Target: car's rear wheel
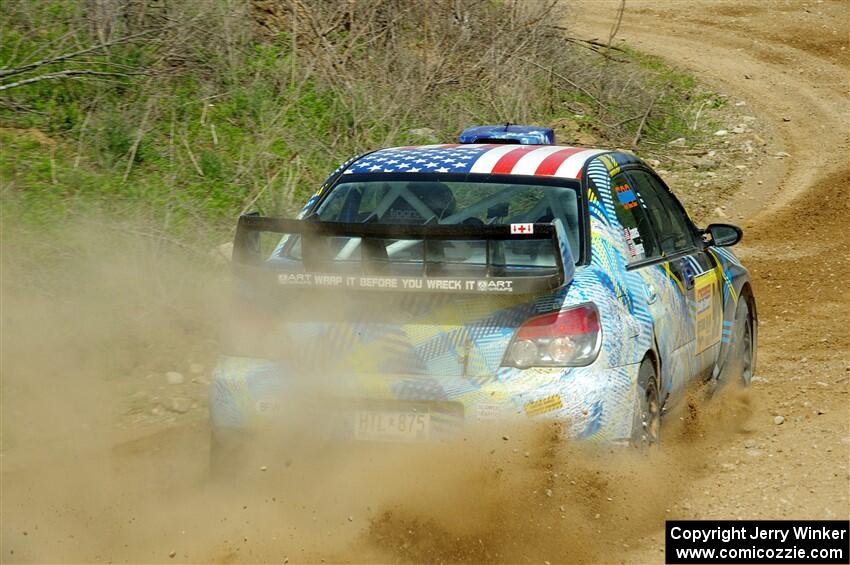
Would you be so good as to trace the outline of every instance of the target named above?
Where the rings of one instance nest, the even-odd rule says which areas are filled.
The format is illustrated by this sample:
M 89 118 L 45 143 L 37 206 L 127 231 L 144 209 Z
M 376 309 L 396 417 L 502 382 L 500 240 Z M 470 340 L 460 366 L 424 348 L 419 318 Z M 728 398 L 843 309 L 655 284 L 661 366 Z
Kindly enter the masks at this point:
M 638 376 L 638 381 L 631 441 L 632 445 L 643 451 L 659 445 L 661 437 L 661 408 L 658 373 L 656 366 L 652 359 L 647 356 L 640 365 Z
M 209 465 L 210 477 L 215 480 L 225 480 L 232 479 L 240 474 L 244 467 L 246 451 L 244 444 L 244 439 L 235 434 L 217 433 L 213 431 L 210 438 Z
M 748 301 L 743 296 L 738 302 L 735 312 L 727 355 L 718 377 L 718 388 L 730 383 L 735 383 L 745 387 L 751 384 L 754 367 L 754 344 L 753 321 Z

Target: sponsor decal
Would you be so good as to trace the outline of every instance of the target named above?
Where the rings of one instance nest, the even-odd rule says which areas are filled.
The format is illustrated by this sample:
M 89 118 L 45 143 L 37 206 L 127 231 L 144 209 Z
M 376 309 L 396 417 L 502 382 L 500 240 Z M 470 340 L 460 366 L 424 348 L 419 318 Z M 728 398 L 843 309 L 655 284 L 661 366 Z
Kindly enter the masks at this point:
M 387 276 L 370 276 L 309 273 L 280 273 L 277 278 L 279 284 L 285 286 L 301 286 L 321 288 L 372 289 L 395 289 L 412 291 L 451 292 L 509 293 L 514 291 L 514 280 L 494 279 L 429 278 L 418 278 Z
M 720 298 L 720 289 L 716 270 L 713 269 L 694 278 L 694 286 L 696 309 L 696 352 L 700 353 L 720 341 L 722 333 L 722 302 Z
M 534 223 L 511 223 L 510 226 L 511 234 L 518 234 L 522 235 L 533 234 L 534 230 Z
M 421 220 L 421 215 L 413 209 L 405 209 L 393 208 L 389 210 L 389 217 L 393 219 L 400 220 Z
M 636 255 L 636 251 L 634 243 L 632 238 L 630 228 L 623 228 L 623 235 L 626 242 L 629 254 L 633 259 Z
M 278 275 L 278 282 L 282 285 L 312 285 L 312 274 L 306 273 L 287 273 Z
M 623 230 L 624 239 L 625 239 L 630 257 L 639 259 L 643 259 L 645 255 L 644 249 L 638 228 L 629 228 L 625 227 Z
M 258 400 L 255 404 L 255 409 L 258 414 L 265 415 L 274 414 L 280 412 L 281 406 L 279 402 L 268 400 Z
M 637 206 L 638 204 L 636 196 L 629 184 L 623 184 L 614 187 L 619 200 L 625 209 L 630 209 Z
M 478 420 L 496 420 L 500 415 L 503 407 L 499 404 L 489 403 L 480 403 L 475 406 L 475 412 Z
M 477 290 L 481 292 L 512 292 L 512 285 L 513 281 L 495 280 L 481 280 L 477 282 Z
M 535 416 L 560 409 L 563 407 L 560 395 L 555 394 L 550 396 L 528 402 L 524 406 L 524 410 L 527 416 Z

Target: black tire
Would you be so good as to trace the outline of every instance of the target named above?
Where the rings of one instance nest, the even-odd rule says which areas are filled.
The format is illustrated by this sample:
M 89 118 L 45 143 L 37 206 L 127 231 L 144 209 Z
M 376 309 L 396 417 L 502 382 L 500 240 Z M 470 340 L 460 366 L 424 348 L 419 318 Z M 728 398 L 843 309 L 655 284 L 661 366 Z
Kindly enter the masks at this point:
M 734 383 L 747 388 L 751 383 L 754 369 L 755 349 L 753 320 L 748 301 L 742 296 L 737 305 L 732 326 L 732 331 L 726 357 L 718 376 L 717 389 L 721 388 L 727 384 Z
M 639 369 L 637 393 L 636 397 L 631 441 L 632 445 L 642 451 L 648 450 L 660 445 L 661 437 L 661 401 L 659 387 L 658 371 L 655 364 L 651 358 L 647 357 L 642 362 Z

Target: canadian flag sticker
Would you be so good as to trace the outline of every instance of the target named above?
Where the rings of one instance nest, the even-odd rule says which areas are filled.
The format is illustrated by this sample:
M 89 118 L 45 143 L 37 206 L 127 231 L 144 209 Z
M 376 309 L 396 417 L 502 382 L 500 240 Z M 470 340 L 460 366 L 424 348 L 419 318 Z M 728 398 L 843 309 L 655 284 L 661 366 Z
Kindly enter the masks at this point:
M 510 225 L 512 234 L 533 234 L 534 223 L 512 223 Z

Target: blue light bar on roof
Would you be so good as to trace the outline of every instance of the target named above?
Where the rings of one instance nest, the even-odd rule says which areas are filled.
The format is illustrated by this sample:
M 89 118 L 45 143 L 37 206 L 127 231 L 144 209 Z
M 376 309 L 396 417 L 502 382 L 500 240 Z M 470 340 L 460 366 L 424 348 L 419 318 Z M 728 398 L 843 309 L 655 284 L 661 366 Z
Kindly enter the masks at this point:
M 459 142 L 464 144 L 471 143 L 513 143 L 527 145 L 550 145 L 555 144 L 555 137 L 553 129 L 544 127 L 507 124 L 503 125 L 477 126 L 465 129 L 459 136 Z

